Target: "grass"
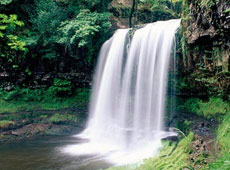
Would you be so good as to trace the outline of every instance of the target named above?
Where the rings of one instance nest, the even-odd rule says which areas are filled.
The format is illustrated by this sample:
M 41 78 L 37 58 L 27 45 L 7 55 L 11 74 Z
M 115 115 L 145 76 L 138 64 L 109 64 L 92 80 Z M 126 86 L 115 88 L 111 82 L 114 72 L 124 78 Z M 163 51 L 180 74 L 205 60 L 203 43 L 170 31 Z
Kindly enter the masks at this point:
M 78 106 L 79 107 L 84 106 L 88 104 L 90 94 L 90 90 L 86 88 L 79 88 L 73 91 L 74 92 L 70 95 L 62 96 L 57 96 L 54 91 L 53 93 L 53 88 L 47 89 L 34 89 L 34 90 L 26 88 L 24 89 L 20 89 L 18 88 L 14 90 L 9 92 L 7 91 L 0 90 L 0 114 L 3 113 L 11 113 L 15 112 L 33 110 L 37 109 L 50 110 L 54 110 L 72 107 Z

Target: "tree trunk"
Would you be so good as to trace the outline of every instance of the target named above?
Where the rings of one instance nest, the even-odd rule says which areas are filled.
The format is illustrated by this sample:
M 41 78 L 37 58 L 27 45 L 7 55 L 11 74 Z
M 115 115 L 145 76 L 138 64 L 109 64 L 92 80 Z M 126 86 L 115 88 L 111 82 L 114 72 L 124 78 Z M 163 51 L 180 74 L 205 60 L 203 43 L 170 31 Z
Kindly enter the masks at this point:
M 130 13 L 129 20 L 129 26 L 132 27 L 133 26 L 132 23 L 132 19 L 135 8 L 135 6 L 136 0 L 133 0 L 132 8 Z

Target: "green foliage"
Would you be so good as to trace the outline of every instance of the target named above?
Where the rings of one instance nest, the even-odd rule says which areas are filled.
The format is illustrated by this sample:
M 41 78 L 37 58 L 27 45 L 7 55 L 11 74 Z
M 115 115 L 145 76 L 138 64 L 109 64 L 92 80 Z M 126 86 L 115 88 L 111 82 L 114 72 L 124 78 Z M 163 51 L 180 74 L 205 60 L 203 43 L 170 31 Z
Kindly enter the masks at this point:
M 229 108 L 229 104 L 225 102 L 220 98 L 217 98 L 211 97 L 208 102 L 205 102 L 197 98 L 191 98 L 187 100 L 184 104 L 179 106 L 178 109 L 178 110 L 188 112 L 195 113 L 201 116 L 203 116 L 209 118 L 217 118 L 217 119 L 221 116 L 227 113 L 227 111 Z
M 55 42 L 55 36 L 57 33 L 57 28 L 60 24 L 63 19 L 65 18 L 64 13 L 62 8 L 60 8 L 56 2 L 51 0 L 35 0 L 34 9 L 30 15 L 31 16 L 31 20 L 32 26 L 35 36 L 39 36 L 39 39 L 35 38 L 36 39 L 40 41 L 41 45 L 45 45 L 50 44 Z
M 179 122 L 181 121 L 177 122 L 176 128 L 177 128 L 183 132 L 184 134 L 188 134 L 190 132 L 191 128 L 191 121 L 185 120 L 181 122 Z
M 50 122 L 58 124 L 68 122 L 70 121 L 77 122 L 77 117 L 75 115 L 65 114 L 55 114 L 49 118 L 49 120 Z
M 0 3 L 0 5 L 7 5 L 11 3 L 13 1 L 11 0 L 1 0 Z
M 178 106 L 178 110 L 183 112 L 196 113 L 197 113 L 197 112 L 199 109 L 199 104 L 201 100 L 197 98 L 191 98 L 187 100 L 186 101 L 184 104 Z
M 83 9 L 85 10 L 81 10 L 79 14 L 73 19 L 69 21 L 68 20 L 61 23 L 61 24 L 58 29 L 60 38 L 58 38 L 57 42 L 61 44 L 70 49 L 70 51 L 74 51 L 73 50 L 72 48 L 76 48 L 75 45 L 76 43 L 79 48 L 85 47 L 89 50 L 90 50 L 94 49 L 95 43 L 95 38 L 99 35 L 104 35 L 108 34 L 108 29 L 110 28 L 111 24 L 109 20 L 110 14 L 108 13 L 102 13 L 92 12 L 87 9 Z
M 4 120 L 0 120 L 0 128 L 8 128 L 13 125 L 16 123 L 14 121 Z
M 208 118 L 215 117 L 219 116 L 217 115 L 222 115 L 226 114 L 227 110 L 229 106 L 228 103 L 223 102 L 223 100 L 219 98 L 215 98 L 211 97 L 208 102 L 200 102 L 199 105 L 199 109 L 197 113 L 200 115 L 203 115 Z
M 229 162 L 230 158 L 230 154 L 229 153 L 225 153 L 224 155 L 219 158 L 214 162 L 210 164 L 209 165 L 209 170 L 229 170 L 230 164 L 230 160 Z
M 75 98 L 76 102 L 78 105 L 79 106 L 83 106 L 89 103 L 90 93 L 90 89 L 86 88 L 79 88 L 74 92 L 76 93 L 76 97 Z
M 140 0 L 140 2 L 146 2 L 151 4 L 151 6 L 152 16 L 156 19 L 153 19 L 153 21 L 169 19 L 175 18 L 179 18 L 180 12 L 181 14 L 182 6 L 182 0 L 172 0 L 174 1 L 168 0 Z
M 15 100 L 15 101 L 19 100 L 23 100 L 24 102 L 35 101 L 39 101 L 43 98 L 41 97 L 40 97 L 42 93 L 42 90 L 32 90 L 28 88 L 22 88 L 24 89 L 18 88 L 13 89 L 15 90 L 10 91 L 6 91 L 2 90 L 0 91 L 1 99 L 3 99 L 5 101 L 10 101 Z
M 214 162 L 209 165 L 209 169 L 212 170 L 229 170 L 230 164 L 230 141 L 230 123 L 229 125 L 230 119 L 230 110 L 228 110 L 228 114 L 225 117 L 223 121 L 219 127 L 217 133 L 217 140 L 220 150 L 220 154 Z
M 215 6 L 215 1 L 211 0 L 203 0 L 198 4 L 201 6 L 206 6 L 209 10 L 214 4 Z
M 109 13 L 104 13 L 102 14 L 94 12 L 90 12 L 90 10 L 84 9 L 86 10 L 81 10 L 74 20 L 68 21 L 62 23 L 59 29 L 64 36 L 58 42 L 67 46 L 74 44 L 77 42 L 78 46 L 79 47 L 83 47 L 87 45 L 92 42 L 93 37 L 96 33 L 101 31 L 104 32 L 111 26 L 111 23 L 107 20 L 110 15 Z
M 22 43 L 24 42 L 17 40 L 20 38 L 13 34 L 16 33 L 18 27 L 20 27 L 24 26 L 24 24 L 23 22 L 18 20 L 17 15 L 10 15 L 8 16 L 4 14 L 0 14 L 0 35 L 1 39 L 5 39 L 7 40 L 6 43 L 10 48 L 10 49 L 18 51 L 25 51 L 25 43 Z
M 58 78 L 54 79 L 54 82 L 52 86 L 50 87 L 49 87 L 48 91 L 52 94 L 58 96 L 62 96 L 71 95 L 73 91 L 72 92 L 73 88 L 71 83 L 72 82 L 68 80 L 56 79 Z
M 25 55 L 28 50 L 25 46 L 26 46 L 26 44 L 18 34 L 19 28 L 24 26 L 23 22 L 18 20 L 16 15 L 10 15 L 8 16 L 4 14 L 0 14 L 0 61 L 5 70 L 6 69 L 10 66 L 10 70 L 12 68 L 18 68 L 20 63 L 24 60 L 25 56 Z
M 224 13 L 230 13 L 230 8 L 229 8 L 225 10 Z
M 85 9 L 89 9 L 91 11 L 104 12 L 107 10 L 105 9 L 110 1 L 111 0 L 87 0 L 89 1 L 81 0 L 70 0 L 72 1 L 64 0 L 59 0 L 66 5 L 68 5 L 66 11 L 67 14 L 69 18 L 70 18 L 75 15 L 76 15 L 81 11 L 79 10 Z
M 65 0 L 52 1 L 50 0 L 35 0 L 31 6 L 33 10 L 28 10 L 28 14 L 30 18 L 30 22 L 31 27 L 28 31 L 29 37 L 25 39 L 25 40 L 29 47 L 35 51 L 33 55 L 35 59 L 44 60 L 55 63 L 55 71 L 60 69 L 60 62 L 64 66 L 63 69 L 68 70 L 72 68 L 66 68 L 71 59 L 79 65 L 89 65 L 94 64 L 98 52 L 102 43 L 110 36 L 109 31 L 111 24 L 109 21 L 110 14 L 100 8 L 105 5 L 106 6 L 108 2 L 107 0 L 90 0 L 92 1 L 76 0 L 71 1 Z
M 230 153 L 230 125 L 230 110 L 228 110 L 228 115 L 226 115 L 222 123 L 219 127 L 217 133 L 217 140 L 218 142 L 220 147 L 220 151 L 223 153 Z
M 90 93 L 90 90 L 86 88 L 77 88 L 73 93 L 71 96 L 67 96 L 59 97 L 48 91 L 44 88 L 40 89 L 18 88 L 13 89 L 15 90 L 9 91 L 0 90 L 0 114 L 6 112 L 12 113 L 13 112 L 31 110 L 41 109 L 54 110 L 65 108 L 74 107 L 80 107 L 88 105 Z
M 138 170 L 154 170 L 152 169 L 161 170 L 179 170 L 184 168 L 188 168 L 188 166 L 187 162 L 189 158 L 190 146 L 191 142 L 193 141 L 194 135 L 193 133 L 190 133 L 187 137 L 181 140 L 175 150 L 172 152 L 174 145 L 172 145 L 170 146 L 167 142 L 166 144 L 163 148 L 159 155 L 153 158 L 148 159 L 143 162 L 145 163 L 136 169 Z

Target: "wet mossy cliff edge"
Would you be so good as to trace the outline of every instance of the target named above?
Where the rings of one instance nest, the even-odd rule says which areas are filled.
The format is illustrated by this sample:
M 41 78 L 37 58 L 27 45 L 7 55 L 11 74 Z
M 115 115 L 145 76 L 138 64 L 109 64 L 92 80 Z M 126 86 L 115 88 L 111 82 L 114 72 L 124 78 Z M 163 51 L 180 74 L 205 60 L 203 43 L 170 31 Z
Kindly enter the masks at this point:
M 179 51 L 182 54 L 178 57 L 179 73 L 179 85 L 180 93 L 189 96 L 198 96 L 203 97 L 218 96 L 226 100 L 230 100 L 230 2 L 223 0 L 205 0 L 201 1 L 195 0 L 184 2 L 183 7 L 182 20 L 182 24 L 180 32 L 181 38 Z

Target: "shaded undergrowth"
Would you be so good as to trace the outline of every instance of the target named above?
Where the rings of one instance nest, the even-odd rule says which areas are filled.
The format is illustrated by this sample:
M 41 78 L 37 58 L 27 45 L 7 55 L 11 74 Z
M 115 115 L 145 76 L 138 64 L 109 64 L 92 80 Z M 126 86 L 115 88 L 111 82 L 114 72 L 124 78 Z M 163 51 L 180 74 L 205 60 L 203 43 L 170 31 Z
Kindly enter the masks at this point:
M 55 110 L 72 107 L 78 107 L 85 106 L 87 105 L 89 100 L 90 90 L 87 88 L 79 88 L 74 90 L 71 94 L 67 94 L 62 96 L 58 96 L 54 90 L 54 88 L 44 89 L 31 89 L 27 88 L 21 89 L 17 88 L 14 90 L 10 91 L 6 91 L 0 90 L 0 114 L 5 113 L 11 113 L 23 111 L 38 110 Z

